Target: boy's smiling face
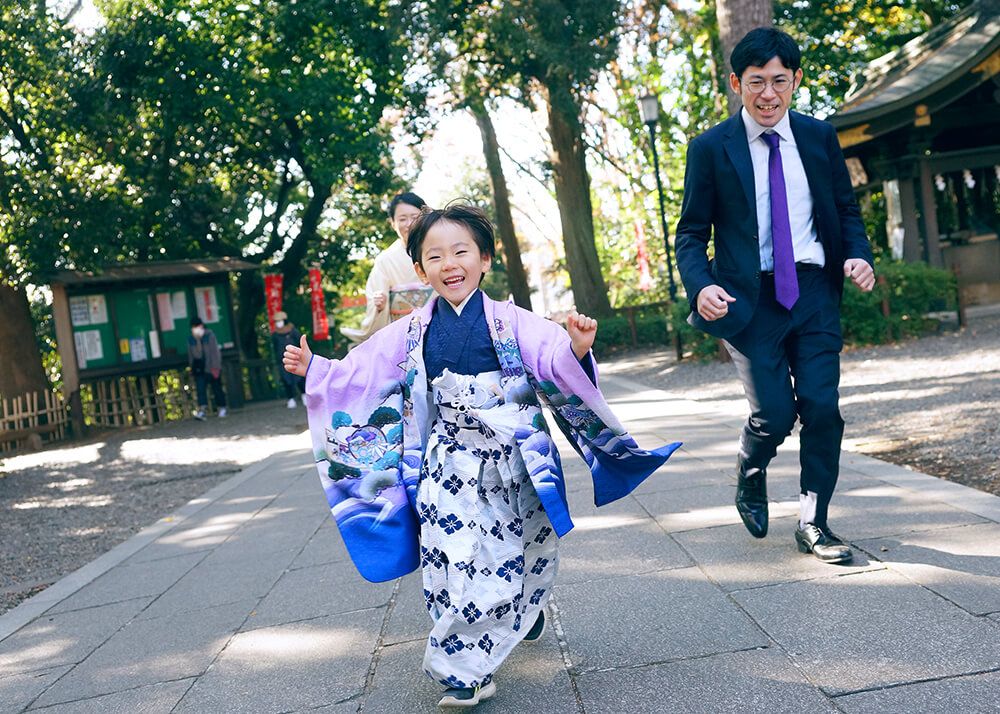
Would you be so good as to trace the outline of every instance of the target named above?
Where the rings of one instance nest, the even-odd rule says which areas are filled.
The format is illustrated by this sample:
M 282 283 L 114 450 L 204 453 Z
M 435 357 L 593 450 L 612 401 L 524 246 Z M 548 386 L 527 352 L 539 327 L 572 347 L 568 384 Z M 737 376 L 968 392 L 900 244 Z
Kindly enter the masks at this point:
M 482 253 L 470 230 L 462 224 L 440 219 L 428 229 L 421 250 L 421 261 L 414 265 L 418 276 L 451 304 L 456 307 L 479 286 L 482 275 L 490 269 L 491 257 Z

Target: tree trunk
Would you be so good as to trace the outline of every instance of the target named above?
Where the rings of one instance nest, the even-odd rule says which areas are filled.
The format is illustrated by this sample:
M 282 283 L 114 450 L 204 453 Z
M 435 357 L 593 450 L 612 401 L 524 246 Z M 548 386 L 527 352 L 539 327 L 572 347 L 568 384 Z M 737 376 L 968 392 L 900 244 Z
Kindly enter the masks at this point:
M 735 46 L 749 31 L 758 27 L 773 25 L 773 8 L 771 0 L 716 0 L 716 10 L 723 55 L 723 66 L 727 69 L 726 76 L 731 72 L 730 56 Z M 730 116 L 737 111 L 742 105 L 739 96 L 728 90 L 726 94 Z M 728 88 L 728 82 L 723 84 Z
M 475 117 L 481 133 L 484 153 L 492 187 L 497 226 L 500 239 L 511 292 L 517 305 L 531 311 L 530 290 L 513 224 L 508 189 L 500 160 L 499 147 L 493 123 L 484 105 L 477 103 L 469 107 Z
M 40 352 L 35 337 L 34 326 L 26 293 L 23 288 L 14 288 L 4 283 L 0 283 L 0 313 L 4 316 L 0 323 L 0 364 L 5 365 L 0 371 L 0 397 L 11 398 L 27 393 L 47 390 L 50 386 L 44 371 Z
M 559 79 L 547 79 L 545 96 L 548 112 L 548 131 L 552 147 L 552 165 L 567 265 L 577 311 L 593 316 L 606 316 L 612 312 L 606 285 L 602 275 L 595 242 L 589 180 L 586 166 L 579 107 L 567 83 Z
M 260 357 L 260 351 L 258 347 L 257 326 L 257 318 L 265 303 L 265 299 L 262 278 L 258 270 L 247 270 L 240 273 L 237 280 L 237 325 L 238 341 L 243 356 L 249 359 L 256 359 Z

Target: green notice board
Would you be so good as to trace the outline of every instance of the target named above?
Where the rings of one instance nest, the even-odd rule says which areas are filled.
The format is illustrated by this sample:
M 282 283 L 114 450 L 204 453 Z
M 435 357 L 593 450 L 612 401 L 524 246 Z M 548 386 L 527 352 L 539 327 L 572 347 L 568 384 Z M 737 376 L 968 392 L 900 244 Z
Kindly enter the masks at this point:
M 111 295 L 115 305 L 115 323 L 118 328 L 118 349 L 120 363 L 138 363 L 159 357 L 159 347 L 156 336 L 152 334 L 153 330 L 153 319 L 150 302 L 149 290 L 142 289 L 115 293 Z
M 74 338 L 78 365 L 81 370 L 118 364 L 116 339 L 107 297 L 103 294 L 75 295 L 69 298 L 71 322 Z
M 118 365 L 125 366 L 163 359 L 171 362 L 186 359 L 191 318 L 197 314 L 214 333 L 221 348 L 234 346 L 234 328 L 231 323 L 227 289 L 224 281 L 204 284 L 146 288 L 69 296 L 70 310 L 78 364 L 82 371 Z

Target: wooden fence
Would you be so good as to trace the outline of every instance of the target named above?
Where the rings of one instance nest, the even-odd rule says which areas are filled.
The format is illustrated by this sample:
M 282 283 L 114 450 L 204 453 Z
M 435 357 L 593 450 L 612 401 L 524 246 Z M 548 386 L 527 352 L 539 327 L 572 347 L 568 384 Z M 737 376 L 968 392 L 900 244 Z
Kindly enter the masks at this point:
M 41 448 L 44 443 L 61 440 L 67 437 L 69 417 L 67 405 L 61 394 L 49 390 L 21 395 L 17 397 L 0 399 L 0 454 L 9 454 L 22 450 L 35 450 Z

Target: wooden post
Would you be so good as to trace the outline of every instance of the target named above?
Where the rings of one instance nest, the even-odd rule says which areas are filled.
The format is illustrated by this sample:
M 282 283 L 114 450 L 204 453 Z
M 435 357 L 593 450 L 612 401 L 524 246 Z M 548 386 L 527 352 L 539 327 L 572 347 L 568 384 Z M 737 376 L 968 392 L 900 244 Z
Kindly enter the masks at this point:
M 51 287 L 53 296 L 53 318 L 62 369 L 63 385 L 63 393 L 69 396 L 69 403 L 72 435 L 78 439 L 85 435 L 85 425 L 80 394 L 80 384 L 75 342 L 72 331 L 69 306 L 65 286 L 59 283 L 53 283 Z
M 888 342 L 892 342 L 894 338 L 889 320 L 891 313 L 889 297 L 888 283 L 884 275 L 880 274 L 877 277 L 877 284 L 880 286 L 882 294 L 881 301 L 881 311 L 883 316 L 886 320 L 886 337 Z
M 952 272 L 955 277 L 956 297 L 956 304 L 958 324 L 961 329 L 967 326 L 966 306 L 964 302 L 964 297 L 960 282 L 960 268 L 957 262 L 952 267 Z

